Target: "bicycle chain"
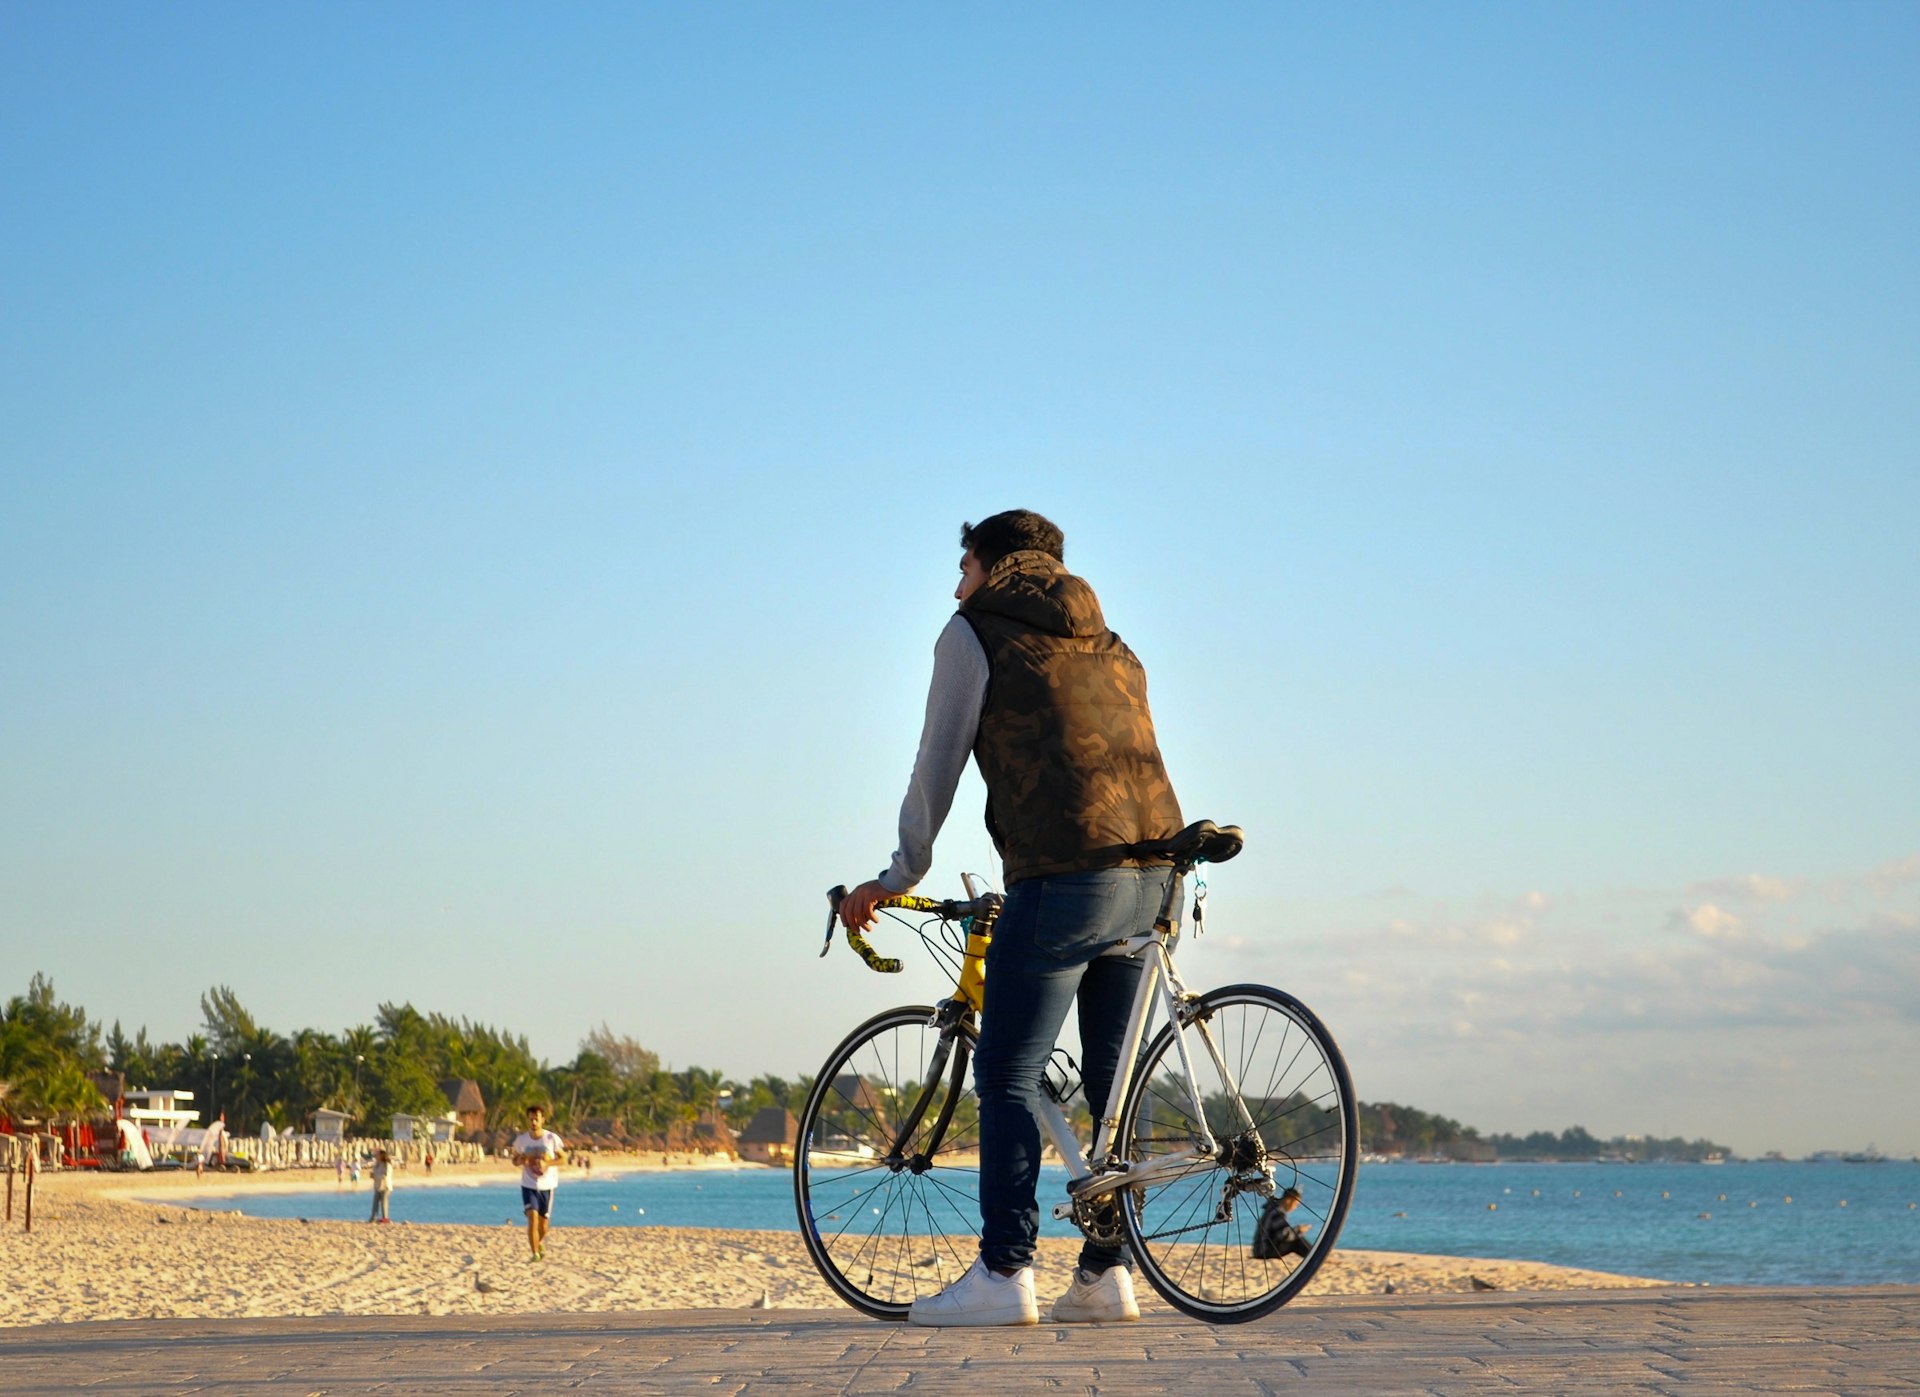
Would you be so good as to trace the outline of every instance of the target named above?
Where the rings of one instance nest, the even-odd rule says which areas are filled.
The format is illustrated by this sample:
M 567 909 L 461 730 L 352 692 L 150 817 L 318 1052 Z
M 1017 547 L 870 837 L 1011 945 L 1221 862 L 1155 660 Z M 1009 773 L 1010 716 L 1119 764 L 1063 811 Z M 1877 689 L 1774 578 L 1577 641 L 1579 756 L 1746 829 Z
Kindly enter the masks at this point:
M 1231 1214 L 1224 1218 L 1217 1215 L 1207 1223 L 1190 1225 L 1186 1227 L 1167 1230 L 1146 1235 L 1143 1239 L 1150 1241 L 1176 1236 L 1195 1231 L 1207 1230 L 1231 1219 Z

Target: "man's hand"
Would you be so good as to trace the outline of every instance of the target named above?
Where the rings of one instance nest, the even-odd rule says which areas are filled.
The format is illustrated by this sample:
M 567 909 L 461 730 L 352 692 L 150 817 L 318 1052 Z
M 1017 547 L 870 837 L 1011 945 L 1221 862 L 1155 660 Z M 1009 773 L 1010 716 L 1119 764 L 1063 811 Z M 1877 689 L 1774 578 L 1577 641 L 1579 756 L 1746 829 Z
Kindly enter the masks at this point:
M 875 921 L 874 908 L 879 901 L 895 895 L 877 879 L 863 883 L 846 894 L 840 902 L 839 914 L 842 925 L 849 930 L 863 930 Z

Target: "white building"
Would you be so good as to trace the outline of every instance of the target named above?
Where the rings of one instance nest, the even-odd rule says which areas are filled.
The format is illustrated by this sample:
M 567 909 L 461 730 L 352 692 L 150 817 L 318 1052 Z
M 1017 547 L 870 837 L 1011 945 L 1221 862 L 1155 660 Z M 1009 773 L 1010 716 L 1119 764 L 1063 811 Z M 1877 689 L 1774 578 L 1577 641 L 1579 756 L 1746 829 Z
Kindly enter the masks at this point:
M 319 1108 L 314 1111 L 314 1136 L 318 1140 L 337 1144 L 343 1142 L 345 1122 L 350 1118 L 346 1113 L 325 1108 Z
M 140 1089 L 124 1090 L 121 1100 L 125 1103 L 123 1117 L 142 1137 L 151 1150 L 162 1153 L 175 1149 L 196 1147 L 203 1134 L 195 1125 L 201 1117 L 199 1111 L 182 1103 L 193 1101 L 193 1092 L 181 1089 Z
M 124 1117 L 143 1129 L 164 1129 L 170 1131 L 195 1125 L 199 1119 L 199 1111 L 181 1104 L 193 1099 L 193 1093 L 187 1090 L 142 1088 L 124 1091 L 122 1095 L 126 1106 Z
M 397 1142 L 414 1141 L 444 1143 L 451 1141 L 458 1126 L 458 1117 L 453 1111 L 440 1116 L 422 1116 L 398 1114 L 391 1117 L 391 1138 Z

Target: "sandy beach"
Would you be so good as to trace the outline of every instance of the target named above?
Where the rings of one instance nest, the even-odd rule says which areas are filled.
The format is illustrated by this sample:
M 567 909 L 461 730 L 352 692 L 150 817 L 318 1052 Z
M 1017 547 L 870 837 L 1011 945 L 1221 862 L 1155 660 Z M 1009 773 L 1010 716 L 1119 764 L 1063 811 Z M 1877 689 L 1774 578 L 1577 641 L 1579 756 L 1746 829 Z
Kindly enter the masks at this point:
M 556 1227 L 544 1263 L 530 1262 L 522 1228 L 254 1219 L 234 1213 L 192 1212 L 135 1200 L 325 1187 L 315 1175 L 235 1176 L 60 1174 L 39 1179 L 32 1235 L 22 1230 L 18 1194 L 14 1221 L 0 1231 L 0 1326 L 112 1319 L 408 1314 L 452 1315 L 716 1308 L 841 1306 L 812 1268 L 794 1232 Z M 1663 1282 L 1539 1264 L 1384 1252 L 1338 1251 L 1323 1269 L 1308 1294 L 1426 1293 L 1471 1290 L 1475 1277 L 1504 1291 L 1554 1291 L 1657 1286 Z M 1043 1297 L 1064 1291 L 1077 1242 L 1043 1238 L 1035 1279 Z M 513 1170 L 489 1164 L 409 1178 L 406 1189 L 511 1179 Z M 1142 1308 L 1161 1306 L 1142 1286 Z

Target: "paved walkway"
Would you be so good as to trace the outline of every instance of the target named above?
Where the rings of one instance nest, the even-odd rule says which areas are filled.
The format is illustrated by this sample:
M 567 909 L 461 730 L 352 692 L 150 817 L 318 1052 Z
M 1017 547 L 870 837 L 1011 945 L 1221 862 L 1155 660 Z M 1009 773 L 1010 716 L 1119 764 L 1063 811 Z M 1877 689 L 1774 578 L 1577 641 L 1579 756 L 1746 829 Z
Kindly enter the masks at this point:
M 1405 1297 L 1345 1297 L 1303 1301 L 1252 1325 L 1212 1327 L 1160 1315 L 1130 1326 L 937 1331 L 871 1323 L 843 1311 L 716 1311 L 495 1317 L 344 1317 L 276 1320 L 105 1322 L 0 1330 L 0 1393 L 499 1394 L 587 1389 L 639 1393 L 970 1393 L 985 1397 L 1040 1391 L 1113 1394 L 1524 1393 L 1920 1392 L 1920 1286 L 1825 1291 L 1681 1290 Z

